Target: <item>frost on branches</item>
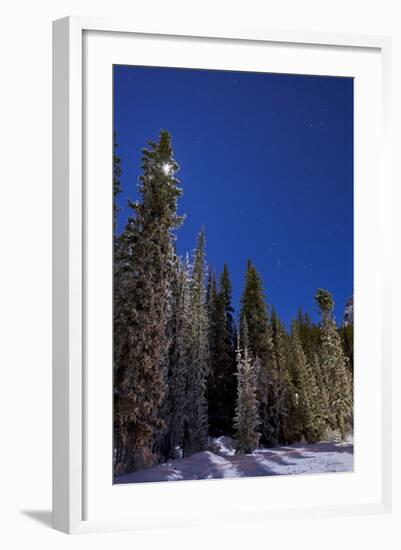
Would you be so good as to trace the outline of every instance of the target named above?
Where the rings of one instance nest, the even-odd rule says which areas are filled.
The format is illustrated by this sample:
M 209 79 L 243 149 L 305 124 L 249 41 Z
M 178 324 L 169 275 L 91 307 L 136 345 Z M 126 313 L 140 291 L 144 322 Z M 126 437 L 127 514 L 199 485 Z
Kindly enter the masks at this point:
M 260 434 L 257 430 L 259 425 L 258 404 L 256 393 L 257 382 L 260 366 L 260 359 L 252 359 L 249 348 L 248 331 L 246 317 L 244 317 L 241 324 L 241 331 L 238 332 L 237 361 L 237 400 L 234 420 L 235 438 L 237 443 L 236 450 L 237 454 L 243 454 L 250 453 L 258 447 L 260 438 Z M 241 343 L 240 332 L 242 333 L 242 343 L 243 347 L 241 350 Z

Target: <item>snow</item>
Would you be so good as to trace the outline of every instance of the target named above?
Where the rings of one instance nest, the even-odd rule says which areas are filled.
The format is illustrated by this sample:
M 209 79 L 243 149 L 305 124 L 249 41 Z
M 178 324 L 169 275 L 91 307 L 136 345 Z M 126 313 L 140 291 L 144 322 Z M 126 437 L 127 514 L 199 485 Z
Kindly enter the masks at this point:
M 218 451 L 220 455 L 229 456 L 234 456 L 235 454 L 235 449 L 233 445 L 233 440 L 230 438 L 226 436 L 221 436 L 213 441 L 215 442 L 215 443 L 219 449 L 219 451 Z
M 221 472 L 222 475 L 218 477 L 229 478 L 241 477 L 240 473 L 236 466 L 233 466 L 232 463 L 224 458 L 209 451 L 207 451 L 210 460 L 216 467 L 218 472 Z M 209 473 L 208 478 L 209 479 L 216 477 L 215 475 Z
M 319 451 L 313 450 L 309 450 L 307 446 L 297 446 L 285 447 L 281 451 L 259 450 L 252 456 L 256 456 L 260 466 L 269 472 L 273 472 L 277 475 L 287 475 L 330 472 L 339 472 L 352 471 L 353 467 L 353 454 L 347 451 L 341 452 L 341 446 L 335 445 L 340 448 L 333 451 L 331 442 L 326 448 L 322 442 L 319 447 Z
M 209 451 L 200 452 L 186 458 L 174 460 L 116 478 L 114 483 L 141 483 L 146 482 L 233 478 L 279 475 L 288 475 L 311 474 L 335 472 L 353 472 L 353 448 L 352 437 L 344 442 L 327 441 L 309 445 L 303 443 L 266 449 L 262 448 L 249 455 L 235 455 L 234 442 L 228 437 L 223 436 L 213 440 L 213 452 Z

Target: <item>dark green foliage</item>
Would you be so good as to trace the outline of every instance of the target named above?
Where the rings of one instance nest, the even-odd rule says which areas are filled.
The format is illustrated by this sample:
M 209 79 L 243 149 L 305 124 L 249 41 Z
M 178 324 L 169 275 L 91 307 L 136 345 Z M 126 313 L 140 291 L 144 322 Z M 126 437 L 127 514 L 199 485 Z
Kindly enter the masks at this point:
M 318 325 L 313 324 L 308 314 L 309 313 L 303 313 L 299 308 L 297 322 L 299 337 L 300 338 L 302 347 L 306 355 L 309 362 L 313 362 L 314 355 L 319 347 L 320 343 L 320 330 Z
M 332 297 L 330 293 L 323 289 L 317 289 L 315 296 L 315 300 L 320 310 L 323 319 L 331 316 L 332 311 L 334 307 L 334 302 Z
M 268 309 L 265 299 L 262 281 L 260 276 L 252 264 L 248 259 L 245 280 L 245 285 L 241 300 L 241 311 L 240 315 L 241 321 L 246 317 L 249 336 L 249 343 L 251 352 L 254 357 L 259 359 L 260 365 L 257 388 L 257 397 L 259 404 L 259 412 L 261 423 L 260 430 L 263 444 L 273 444 L 275 435 L 274 418 L 275 413 L 274 408 L 274 404 L 270 398 L 272 387 L 275 368 L 272 345 L 271 330 L 269 324 Z
M 206 299 L 205 234 L 203 227 L 198 236 L 197 246 L 194 255 L 191 283 L 191 308 L 190 312 L 191 324 L 191 360 L 188 366 L 187 381 L 188 393 L 184 435 L 184 444 L 183 451 L 185 456 L 197 452 L 205 450 L 208 443 L 208 407 L 206 391 L 206 383 L 209 367 L 209 330 L 208 307 Z
M 232 419 L 234 415 L 234 410 L 236 390 L 234 344 L 233 330 L 234 332 L 233 311 L 231 304 L 231 296 L 232 290 L 227 266 L 225 264 L 220 279 L 219 289 L 216 288 L 216 282 L 214 274 L 211 275 L 208 292 L 208 303 L 210 330 L 210 366 L 208 380 L 208 395 L 209 425 L 210 435 L 215 436 L 231 433 L 232 428 Z

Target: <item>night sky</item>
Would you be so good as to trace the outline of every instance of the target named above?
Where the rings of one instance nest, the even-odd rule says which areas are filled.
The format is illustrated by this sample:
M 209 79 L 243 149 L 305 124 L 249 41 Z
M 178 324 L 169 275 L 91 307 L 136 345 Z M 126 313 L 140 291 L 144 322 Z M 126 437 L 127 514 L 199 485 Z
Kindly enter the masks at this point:
M 198 231 L 203 224 L 206 230 L 208 262 L 219 274 L 225 261 L 229 268 L 233 286 L 233 305 L 237 309 L 243 287 L 246 262 L 249 257 L 263 278 L 267 302 L 274 305 L 281 319 L 288 325 L 300 306 L 317 321 L 317 312 L 313 297 L 317 287 L 325 288 L 334 295 L 336 320 L 341 323 L 346 299 L 353 293 L 353 79 L 347 78 L 125 66 L 114 66 L 114 127 L 119 145 L 118 153 L 122 161 L 122 192 L 118 202 L 122 208 L 118 220 L 118 232 L 123 229 L 128 213 L 127 198 L 138 199 L 137 180 L 140 173 L 141 150 L 149 139 L 156 140 L 160 129 L 167 129 L 172 136 L 175 159 L 181 167 L 177 175 L 185 192 L 179 203 L 179 213 L 188 217 L 177 234 L 177 251 L 182 255 L 194 248 Z

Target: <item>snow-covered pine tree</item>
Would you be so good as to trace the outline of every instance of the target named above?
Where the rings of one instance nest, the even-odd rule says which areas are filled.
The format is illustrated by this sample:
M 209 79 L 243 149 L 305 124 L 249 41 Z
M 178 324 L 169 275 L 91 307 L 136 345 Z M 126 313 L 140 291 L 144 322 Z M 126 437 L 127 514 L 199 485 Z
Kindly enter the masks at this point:
M 120 290 L 120 261 L 118 245 L 118 238 L 116 232 L 117 220 L 117 216 L 119 209 L 117 202 L 117 198 L 121 191 L 121 185 L 120 181 L 121 175 L 121 160 L 116 151 L 118 145 L 116 139 L 116 134 L 114 131 L 113 138 L 113 303 L 114 307 L 113 316 L 113 330 L 114 334 L 113 353 L 114 360 L 113 363 L 113 390 L 114 400 L 117 397 L 118 381 L 116 377 L 117 369 L 117 365 L 115 358 L 120 355 L 120 347 L 117 342 L 122 340 L 121 334 L 116 337 L 116 332 L 121 329 L 124 322 L 124 315 L 121 308 L 122 302 L 119 296 Z M 123 438 L 124 430 L 123 419 L 119 417 L 115 409 L 113 418 L 114 430 L 114 464 L 121 462 L 123 450 Z
M 307 312 L 303 313 L 301 309 L 299 309 L 298 312 L 297 324 L 302 347 L 306 355 L 308 362 L 312 363 L 314 355 L 319 350 L 320 342 L 320 330 L 318 325 L 313 324 Z
M 337 329 L 333 316 L 334 301 L 330 293 L 326 290 L 318 289 L 315 295 L 315 300 L 319 307 L 321 315 L 321 346 L 320 355 L 322 372 L 326 380 L 329 399 L 329 415 L 328 419 L 332 427 L 338 429 L 343 440 L 346 434 L 346 421 L 352 422 L 353 385 L 351 372 L 347 365 L 347 361 L 342 346 L 341 338 Z
M 289 388 L 290 384 L 289 361 L 289 346 L 288 337 L 274 307 L 272 307 L 271 318 L 271 328 L 273 355 L 273 367 L 271 371 L 271 383 L 270 398 L 274 431 L 272 435 L 274 444 L 291 442 L 291 430 L 289 424 L 288 410 L 289 406 Z
M 249 345 L 248 332 L 246 317 L 244 316 L 241 322 L 241 329 L 238 331 L 236 356 L 237 366 L 237 395 L 234 422 L 234 435 L 236 442 L 236 454 L 245 454 L 253 452 L 259 446 L 260 434 L 257 430 L 260 423 L 258 411 L 259 407 L 256 395 L 256 388 L 260 365 L 260 359 L 254 360 L 251 356 Z
M 142 164 L 143 173 L 137 186 L 142 199 L 135 203 L 129 202 L 135 215 L 129 218 L 125 229 L 120 238 L 117 252 L 118 292 L 115 298 L 115 350 L 116 378 L 118 390 L 115 397 L 115 411 L 124 430 L 123 436 L 125 451 L 123 459 L 127 471 L 148 466 L 158 459 L 152 452 L 156 433 L 161 427 L 160 409 L 166 390 L 166 368 L 169 343 L 166 331 L 170 313 L 171 285 L 176 262 L 174 250 L 174 231 L 182 224 L 182 217 L 177 215 L 177 200 L 182 192 L 174 175 L 179 168 L 173 156 L 170 134 L 161 130 L 158 142 L 148 142 L 149 148 L 143 149 Z
M 209 267 L 209 272 L 206 297 L 207 303 L 209 334 L 209 365 L 207 381 L 208 416 L 209 432 L 211 436 L 221 435 L 219 424 L 219 413 L 221 406 L 221 399 L 218 390 L 218 376 L 219 342 L 221 342 L 221 337 L 219 333 L 219 329 L 221 325 L 218 290 L 217 289 L 216 276 L 213 270 Z
M 354 327 L 353 323 L 344 324 L 340 327 L 339 331 L 342 341 L 344 353 L 348 360 L 348 366 L 353 374 L 354 354 Z
M 231 306 L 231 296 L 232 290 L 227 265 L 225 265 L 220 278 L 219 290 L 217 290 L 214 274 L 211 279 L 208 294 L 210 333 L 210 366 L 208 380 L 208 398 L 209 426 L 210 434 L 214 436 L 232 433 L 232 420 L 234 412 L 236 388 L 235 375 L 235 361 L 233 345 L 233 310 Z
M 286 407 L 287 409 L 287 417 L 285 425 L 285 439 L 287 443 L 291 443 L 295 441 L 300 441 L 304 435 L 304 425 L 311 425 L 311 416 L 309 396 L 305 386 L 306 382 L 306 374 L 307 360 L 302 348 L 299 337 L 299 334 L 292 321 L 289 339 L 288 368 L 289 377 L 287 390 L 288 396 Z
M 290 354 L 292 366 L 291 371 L 292 377 L 290 389 L 291 397 L 292 423 L 294 428 L 298 427 L 308 443 L 313 443 L 320 440 L 324 432 L 325 425 L 323 416 L 321 410 L 321 405 L 319 397 L 319 390 L 313 368 L 308 361 L 305 353 L 302 347 L 299 332 L 299 327 L 298 323 L 294 321 L 291 327 L 291 354 Z
M 172 313 L 169 325 L 171 342 L 170 346 L 167 391 L 164 404 L 162 408 L 165 425 L 160 442 L 160 454 L 167 459 L 182 456 L 185 422 L 187 411 L 187 394 L 188 374 L 192 359 L 192 333 L 191 310 L 191 292 L 190 265 L 188 255 L 185 260 L 181 262 L 175 274 L 172 289 L 172 296 L 171 303 Z
M 114 232 L 116 229 L 117 215 L 120 209 L 117 204 L 117 197 L 121 192 L 121 184 L 120 180 L 121 176 L 121 158 L 117 155 L 116 150 L 118 148 L 118 144 L 116 138 L 116 132 L 114 132 L 113 137 L 114 137 L 113 144 L 113 206 L 113 224 Z
M 266 302 L 261 278 L 249 259 L 248 259 L 245 280 L 244 290 L 241 299 L 241 304 L 240 321 L 246 317 L 248 330 L 250 347 L 254 356 L 259 358 L 260 364 L 259 374 L 257 388 L 257 396 L 259 404 L 260 427 L 262 443 L 268 445 L 275 443 L 274 436 L 275 429 L 274 424 L 274 412 L 272 408 L 273 404 L 271 399 L 272 393 L 272 379 L 275 368 L 272 345 L 271 330 L 269 323 L 268 308 Z
M 205 249 L 205 233 L 203 227 L 198 235 L 197 244 L 194 255 L 191 282 L 191 311 L 190 315 L 192 332 L 191 337 L 191 363 L 188 370 L 187 387 L 187 412 L 185 421 L 184 440 L 184 452 L 185 456 L 204 450 L 208 443 L 208 414 L 206 388 L 206 383 L 209 367 L 209 329 L 208 306 L 206 299 L 206 284 Z
M 206 300 L 208 317 L 209 333 L 209 360 L 211 365 L 213 358 L 214 350 L 216 346 L 215 339 L 215 326 L 217 321 L 216 310 L 216 304 L 218 293 L 217 288 L 216 275 L 212 267 L 208 266 L 208 275 L 206 289 Z M 213 369 L 209 367 L 208 380 L 208 391 L 209 389 L 209 382 L 212 383 Z
M 329 410 L 329 397 L 327 380 L 323 372 L 319 357 L 319 353 L 315 352 L 312 360 L 310 364 L 316 381 L 317 391 L 317 397 L 315 401 L 316 414 L 318 417 L 317 423 L 321 430 L 321 438 L 325 437 L 325 433 L 328 426 Z

